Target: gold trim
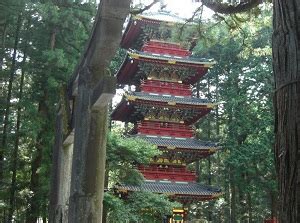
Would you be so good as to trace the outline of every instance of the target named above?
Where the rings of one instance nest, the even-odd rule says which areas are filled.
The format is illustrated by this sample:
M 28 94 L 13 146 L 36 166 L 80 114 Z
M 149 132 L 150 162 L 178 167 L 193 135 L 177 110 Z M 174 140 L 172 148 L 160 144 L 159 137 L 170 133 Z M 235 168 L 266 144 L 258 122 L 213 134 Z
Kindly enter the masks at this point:
M 217 193 L 212 195 L 211 194 L 212 198 L 215 198 L 223 195 L 225 193 L 222 192 Z
M 123 193 L 127 193 L 129 191 L 126 189 L 117 189 L 117 191 Z
M 129 101 L 135 101 L 137 98 L 137 96 L 127 95 L 126 96 Z
M 173 150 L 177 148 L 174 146 L 167 146 L 167 149 Z
M 209 152 L 212 153 L 217 151 L 217 149 L 215 148 L 209 148 Z
M 171 64 L 176 64 L 176 60 L 168 60 L 168 63 Z
M 218 105 L 213 103 L 212 103 L 208 103 L 207 106 L 209 108 L 214 108 Z
M 141 20 L 143 17 L 144 16 L 138 15 L 134 15 L 133 18 L 135 20 Z
M 176 102 L 169 102 L 166 104 L 171 105 L 176 105 Z
M 175 209 L 174 207 L 173 212 L 174 214 L 174 212 L 179 213 L 184 213 L 184 209 Z

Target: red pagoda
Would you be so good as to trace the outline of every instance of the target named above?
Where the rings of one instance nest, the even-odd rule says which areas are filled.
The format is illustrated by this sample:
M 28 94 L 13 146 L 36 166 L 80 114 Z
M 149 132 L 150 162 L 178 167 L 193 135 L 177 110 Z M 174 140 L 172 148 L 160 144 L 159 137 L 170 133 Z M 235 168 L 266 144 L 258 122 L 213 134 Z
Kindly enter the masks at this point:
M 211 155 L 217 151 L 218 147 L 215 143 L 201 141 L 195 138 L 194 124 L 213 109 L 215 104 L 205 99 L 196 98 L 192 96 L 192 85 L 207 73 L 208 69 L 214 65 L 215 61 L 191 57 L 191 52 L 178 44 L 165 41 L 171 35 L 170 31 L 174 25 L 185 21 L 165 13 L 158 13 L 131 17 L 122 38 L 121 47 L 128 49 L 127 56 L 116 75 L 119 84 L 135 85 L 135 91 L 126 93 L 120 103 L 112 113 L 112 119 L 125 122 L 132 122 L 134 126 L 130 133 L 132 137 L 137 137 L 157 146 L 162 152 L 159 157 L 153 157 L 150 165 L 138 164 L 137 168 L 143 175 L 145 179 L 141 185 L 118 185 L 117 188 L 120 193 L 127 193 L 131 191 L 147 191 L 168 194 L 171 198 L 184 204 L 199 201 L 212 200 L 221 194 L 220 189 L 198 184 L 195 172 L 188 170 L 186 165 Z

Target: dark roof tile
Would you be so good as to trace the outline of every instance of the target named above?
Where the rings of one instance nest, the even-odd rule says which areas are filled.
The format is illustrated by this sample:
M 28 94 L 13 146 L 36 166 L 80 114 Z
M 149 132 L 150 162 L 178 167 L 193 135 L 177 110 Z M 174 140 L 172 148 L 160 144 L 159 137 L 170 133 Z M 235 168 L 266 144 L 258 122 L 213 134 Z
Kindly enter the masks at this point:
M 162 193 L 178 195 L 200 196 L 216 196 L 221 194 L 221 189 L 212 187 L 210 186 L 201 185 L 197 183 L 191 182 L 180 182 L 160 181 L 145 181 L 140 185 L 136 186 L 132 185 L 126 185 L 122 184 L 115 187 L 120 190 L 137 191 L 144 191 L 156 193 Z

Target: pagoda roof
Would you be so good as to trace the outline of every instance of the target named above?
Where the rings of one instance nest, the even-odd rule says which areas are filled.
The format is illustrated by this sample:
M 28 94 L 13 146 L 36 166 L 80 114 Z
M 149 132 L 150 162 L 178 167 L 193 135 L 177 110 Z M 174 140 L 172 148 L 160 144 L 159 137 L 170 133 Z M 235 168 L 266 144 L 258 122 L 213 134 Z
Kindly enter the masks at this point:
M 184 182 L 160 181 L 150 180 L 146 180 L 140 185 L 127 185 L 123 184 L 116 186 L 116 189 L 121 192 L 134 191 L 145 191 L 154 193 L 165 194 L 176 197 L 192 197 L 196 200 L 207 200 L 215 198 L 222 195 L 221 189 L 203 185 L 197 183 L 191 182 Z
M 186 23 L 186 19 L 183 18 L 178 16 L 178 15 L 163 11 L 158 11 L 160 12 L 150 12 L 141 14 L 134 17 L 132 18 L 135 20 L 144 20 L 149 21 L 147 20 L 153 21 L 170 23 L 177 24 L 184 23 L 182 24 Z
M 141 100 L 148 101 L 153 101 L 166 103 L 170 104 L 170 103 L 174 104 L 193 105 L 199 105 L 206 106 L 211 108 L 215 106 L 216 105 L 212 103 L 207 100 L 208 99 L 203 99 L 194 97 L 184 96 L 175 96 L 167 94 L 148 93 L 144 92 L 128 92 L 126 96 L 129 101 Z
M 172 14 L 165 12 L 158 12 L 156 13 L 146 13 L 138 15 L 132 16 L 130 18 L 124 33 L 122 37 L 121 43 L 121 47 L 127 49 L 131 47 L 138 37 L 142 32 L 142 27 L 145 25 L 152 25 L 159 27 L 161 23 L 163 23 L 169 25 L 182 24 L 186 22 L 186 20 L 177 16 L 177 15 Z
M 188 57 L 174 56 L 170 55 L 154 53 L 135 51 L 130 52 L 128 51 L 127 55 L 124 61 L 116 75 L 117 77 L 118 83 L 125 84 L 130 83 L 136 74 L 139 70 L 138 64 L 144 62 L 156 64 L 162 64 L 168 66 L 175 66 L 179 68 L 181 67 L 194 68 L 195 72 L 183 80 L 182 79 L 183 83 L 189 84 L 193 84 L 197 82 L 201 77 L 207 73 L 208 69 L 213 66 L 216 62 L 214 60 L 201 58 Z
M 138 107 L 146 106 L 150 108 L 148 109 L 155 108 L 155 110 L 162 108 L 167 108 L 173 111 L 178 110 L 184 111 L 185 110 L 190 111 L 194 114 L 190 117 L 183 117 L 183 121 L 187 124 L 191 124 L 195 122 L 200 118 L 210 112 L 210 110 L 216 106 L 216 104 L 212 103 L 205 99 L 181 96 L 175 96 L 163 94 L 163 95 L 151 93 L 139 92 L 131 92 L 126 94 L 125 94 L 123 99 L 115 109 L 111 115 L 113 120 L 126 121 L 133 122 L 141 120 L 145 118 L 139 111 Z
M 170 159 L 181 159 L 185 161 L 185 163 L 191 163 L 202 158 L 204 158 L 213 154 L 221 147 L 216 143 L 211 142 L 203 141 L 193 138 L 187 138 L 171 137 L 165 136 L 147 135 L 143 135 L 137 134 L 132 136 L 146 141 L 159 147 L 163 152 L 162 157 Z
M 169 137 L 164 136 L 144 135 L 134 135 L 134 137 L 137 137 L 143 140 L 147 141 L 160 147 L 178 148 L 182 148 L 198 150 L 207 150 L 214 151 L 219 147 L 216 143 L 204 141 L 201 141 L 197 139 L 193 138 L 189 138 Z

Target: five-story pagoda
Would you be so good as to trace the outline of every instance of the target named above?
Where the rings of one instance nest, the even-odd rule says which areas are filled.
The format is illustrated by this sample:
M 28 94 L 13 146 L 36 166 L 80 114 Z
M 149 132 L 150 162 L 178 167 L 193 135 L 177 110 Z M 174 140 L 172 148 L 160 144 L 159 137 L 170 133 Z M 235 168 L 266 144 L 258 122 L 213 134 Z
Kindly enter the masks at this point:
M 170 36 L 170 31 L 174 25 L 185 21 L 165 13 L 150 14 L 131 17 L 122 38 L 121 47 L 128 49 L 127 55 L 116 76 L 119 84 L 135 85 L 135 92 L 127 92 L 120 103 L 112 113 L 112 120 L 134 123 L 134 128 L 129 132 L 133 137 L 137 137 L 157 146 L 162 152 L 159 157 L 153 157 L 150 165 L 139 164 L 137 168 L 143 175 L 145 179 L 141 185 L 118 185 L 117 188 L 120 193 L 127 193 L 131 191 L 147 191 L 167 194 L 172 198 L 184 204 L 199 201 L 211 200 L 219 196 L 221 191 L 215 188 L 198 184 L 195 172 L 188 170 L 186 165 L 213 154 L 218 148 L 215 143 L 201 141 L 195 138 L 194 124 L 213 109 L 215 105 L 208 100 L 192 97 L 192 87 L 208 70 L 215 62 L 211 60 L 193 58 L 190 51 L 184 48 L 179 44 L 164 41 Z

